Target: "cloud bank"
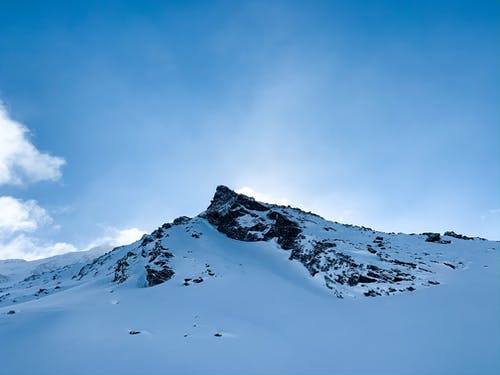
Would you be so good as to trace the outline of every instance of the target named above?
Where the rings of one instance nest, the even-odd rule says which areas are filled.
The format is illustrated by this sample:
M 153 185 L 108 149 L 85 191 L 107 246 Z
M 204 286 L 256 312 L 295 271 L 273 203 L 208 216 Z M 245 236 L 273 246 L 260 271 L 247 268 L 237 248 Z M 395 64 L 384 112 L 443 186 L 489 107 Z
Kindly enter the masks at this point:
M 99 238 L 86 245 L 79 248 L 67 242 L 57 242 L 45 241 L 30 233 L 19 231 L 13 236 L 0 238 L 0 259 L 17 259 L 34 260 L 77 251 L 99 250 L 103 253 L 109 251 L 118 246 L 130 244 L 138 239 L 147 232 L 134 228 L 121 229 L 121 230 L 110 228 L 107 235 Z
M 29 132 L 26 127 L 10 118 L 2 103 L 0 101 L 0 185 L 9 184 L 14 184 L 18 185 L 27 182 L 37 182 L 46 180 L 53 181 L 58 180 L 61 176 L 61 168 L 65 163 L 64 158 L 52 156 L 47 153 L 41 152 L 32 144 L 28 138 Z
M 0 196 L 0 235 L 5 236 L 11 235 L 21 231 L 28 232 L 34 231 L 44 224 L 50 223 L 52 220 L 46 211 L 34 200 L 23 201 L 9 196 Z

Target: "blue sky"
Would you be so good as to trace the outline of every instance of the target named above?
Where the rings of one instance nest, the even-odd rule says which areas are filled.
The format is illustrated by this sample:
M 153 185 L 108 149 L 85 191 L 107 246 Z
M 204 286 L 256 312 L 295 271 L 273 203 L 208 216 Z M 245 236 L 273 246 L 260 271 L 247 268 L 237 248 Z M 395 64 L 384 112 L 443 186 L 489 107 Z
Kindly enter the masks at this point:
M 115 239 L 127 230 L 138 235 L 180 215 L 194 215 L 206 208 L 217 184 L 254 191 L 257 196 L 312 210 L 328 218 L 389 231 L 419 232 L 451 230 L 500 240 L 500 3 L 496 1 L 247 1 L 142 2 L 80 1 L 2 1 L 0 15 L 0 94 L 5 118 L 29 129 L 23 139 L 54 159 L 44 178 L 33 178 L 34 168 L 25 171 L 13 162 L 2 167 L 18 171 L 20 178 L 0 181 L 0 196 L 12 198 L 16 207 L 0 227 L 0 257 L 23 255 L 22 245 L 26 240 L 36 257 L 69 249 L 84 249 L 104 239 Z M 18 225 L 19 216 L 32 225 Z

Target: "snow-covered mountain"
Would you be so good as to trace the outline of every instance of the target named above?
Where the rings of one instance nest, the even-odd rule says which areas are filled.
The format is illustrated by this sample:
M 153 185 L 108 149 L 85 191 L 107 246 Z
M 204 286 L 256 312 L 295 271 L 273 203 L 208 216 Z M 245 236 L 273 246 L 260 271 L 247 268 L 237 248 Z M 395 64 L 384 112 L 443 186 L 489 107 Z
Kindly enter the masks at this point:
M 133 244 L 116 248 L 107 253 L 75 253 L 34 262 L 14 260 L 0 262 L 0 373 L 407 373 L 500 373 L 500 328 L 499 243 L 449 232 L 412 235 L 376 232 L 368 228 L 335 223 L 300 209 L 263 203 L 219 185 L 207 210 L 193 218 L 181 217 L 160 227 Z

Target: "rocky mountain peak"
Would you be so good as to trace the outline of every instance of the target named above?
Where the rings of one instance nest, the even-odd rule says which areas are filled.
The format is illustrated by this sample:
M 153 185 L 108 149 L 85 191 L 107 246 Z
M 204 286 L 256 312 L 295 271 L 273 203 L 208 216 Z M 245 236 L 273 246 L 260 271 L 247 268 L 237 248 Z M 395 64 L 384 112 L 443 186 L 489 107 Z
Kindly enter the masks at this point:
M 253 198 L 242 194 L 237 193 L 225 186 L 217 186 L 215 194 L 209 207 L 200 216 L 216 227 L 218 231 L 225 234 L 230 238 L 243 241 L 252 241 L 267 240 L 276 236 L 276 231 L 273 226 L 279 218 L 277 217 L 278 213 L 272 210 L 279 207 L 274 205 L 262 203 L 257 201 Z M 279 222 L 285 222 L 284 218 Z
M 233 201 L 237 198 L 238 195 L 239 194 L 224 185 L 218 185 L 215 192 L 210 205 L 208 208 L 210 210 L 217 210 Z
M 257 201 L 253 198 L 243 194 L 239 194 L 227 187 L 228 186 L 220 185 L 216 187 L 216 191 L 208 208 L 207 207 L 207 212 L 214 213 L 212 212 L 217 212 L 222 215 L 227 214 L 228 211 L 235 208 L 236 206 L 240 206 L 249 210 L 264 211 L 269 210 L 269 205 L 265 205 Z

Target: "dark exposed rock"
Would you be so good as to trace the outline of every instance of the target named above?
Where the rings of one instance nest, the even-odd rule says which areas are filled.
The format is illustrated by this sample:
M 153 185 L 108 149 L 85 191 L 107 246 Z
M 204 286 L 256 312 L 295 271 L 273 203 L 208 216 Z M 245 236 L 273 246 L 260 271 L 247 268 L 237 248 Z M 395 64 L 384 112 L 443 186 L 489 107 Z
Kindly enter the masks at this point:
M 368 277 L 363 275 L 359 275 L 355 274 L 350 276 L 347 282 L 349 286 L 354 286 L 358 284 L 367 283 L 372 283 L 378 281 L 374 278 Z
M 165 266 L 161 269 L 159 270 L 153 269 L 149 266 L 145 266 L 146 272 L 146 278 L 148 285 L 149 286 L 153 286 L 161 284 L 166 281 L 170 280 L 174 275 L 175 273 L 172 269 L 167 266 Z
M 48 293 L 47 289 L 43 288 L 40 288 L 35 295 L 40 296 L 38 295 L 44 294 L 48 294 Z
M 416 289 L 414 287 L 410 286 L 406 288 L 408 291 L 415 291 Z
M 94 259 L 91 263 L 84 266 L 79 270 L 78 274 L 73 276 L 72 279 L 76 279 L 80 280 L 85 276 L 92 272 L 93 271 L 95 272 L 99 267 L 104 265 L 110 258 L 112 254 L 120 249 L 120 247 L 117 247 L 110 252 L 99 257 Z
M 154 247 L 149 253 L 150 257 L 149 262 L 154 262 L 156 259 L 161 258 L 168 259 L 173 257 L 173 254 L 169 252 L 167 248 L 163 247 L 160 242 L 156 242 Z
M 437 233 L 426 232 L 421 234 L 428 236 L 427 237 L 425 241 L 428 242 L 436 242 L 440 241 L 440 235 L 441 234 Z
M 368 271 L 367 274 L 368 277 L 373 279 L 376 281 L 388 281 L 391 279 L 383 274 L 376 273 L 372 271 Z M 361 281 L 359 282 L 364 282 L 366 283 L 368 281 Z
M 252 198 L 237 193 L 224 186 L 219 186 L 209 207 L 201 216 L 205 218 L 221 232 L 233 239 L 244 241 L 252 241 L 269 240 L 276 237 L 278 244 L 284 249 L 288 250 L 293 248 L 297 237 L 301 232 L 298 224 L 288 219 L 281 214 L 275 211 L 268 212 L 267 217 L 273 221 L 266 224 L 261 222 L 255 222 L 254 226 L 244 227 L 238 222 L 238 218 L 248 215 L 257 219 L 259 217 L 251 211 L 263 212 L 269 211 L 269 207 L 256 201 Z
M 145 246 L 149 243 L 153 242 L 154 240 L 153 236 L 149 235 L 144 235 L 142 238 L 141 245 L 139 246 Z
M 163 227 L 161 227 L 152 232 L 150 236 L 156 239 L 161 239 L 165 234 Z
M 202 282 L 204 281 L 202 277 L 199 277 L 192 280 L 193 283 L 197 283 L 197 284 Z
M 129 276 L 127 272 L 131 265 L 138 262 L 138 254 L 143 258 L 149 258 L 144 266 L 145 272 L 146 286 L 154 286 L 171 279 L 175 273 L 168 265 L 168 260 L 174 256 L 169 250 L 162 246 L 161 241 L 166 235 L 164 225 L 153 232 L 152 235 L 144 236 L 139 247 L 134 251 L 128 251 L 126 255 L 119 259 L 116 263 L 114 269 L 114 282 L 122 283 L 126 281 Z M 83 273 L 83 268 L 80 272 Z
M 382 295 L 378 292 L 372 289 L 368 290 L 368 291 L 363 293 L 364 295 L 368 297 L 373 297 L 380 296 Z
M 336 275 L 335 280 L 334 280 L 327 275 L 324 276 L 327 286 L 331 287 L 330 283 L 331 285 L 334 281 L 337 283 L 341 285 L 344 285 L 347 281 L 346 277 L 343 275 Z
M 439 233 L 426 232 L 421 234 L 428 236 L 427 237 L 425 241 L 428 242 L 433 242 L 435 243 L 448 244 L 452 242 L 449 240 L 442 240 Z
M 258 211 L 264 211 L 268 210 L 268 207 L 256 201 L 252 198 L 235 192 L 225 186 L 221 185 L 216 187 L 216 191 L 210 205 L 207 210 L 211 212 L 219 212 L 224 215 L 230 206 L 241 206 L 249 210 Z
M 270 211 L 267 215 L 268 218 L 275 220 L 275 222 L 264 236 L 266 240 L 277 237 L 277 242 L 283 249 L 287 250 L 295 248 L 297 238 L 301 231 L 297 223 L 290 220 L 285 217 L 281 214 L 274 211 Z
M 437 281 L 429 280 L 428 283 L 432 285 L 438 285 L 441 284 Z
M 181 216 L 173 220 L 173 225 L 180 225 L 188 223 L 191 219 L 189 217 L 185 216 Z
M 130 330 L 129 333 L 131 335 L 136 335 L 141 333 L 141 331 L 135 330 Z
M 217 333 L 214 334 L 215 337 L 222 337 L 222 334 L 217 332 Z
M 258 231 L 260 232 L 267 227 L 257 224 L 254 226 L 249 228 L 243 227 L 237 221 L 238 218 L 245 215 L 246 213 L 236 207 L 236 209 L 227 211 L 224 215 L 217 211 L 211 211 L 207 210 L 203 216 L 208 220 L 210 224 L 214 225 L 218 231 L 224 233 L 230 238 L 242 241 L 257 241 L 262 239 L 252 232 Z
M 39 274 L 33 274 L 27 277 L 22 281 L 27 282 L 38 280 L 40 277 L 40 275 Z
M 404 281 L 409 281 L 414 280 L 415 277 L 412 275 L 411 274 L 402 272 L 396 269 L 395 272 L 396 272 L 396 276 L 394 276 L 392 281 L 396 283 Z
M 388 260 L 388 261 L 395 264 L 404 266 L 409 267 L 413 269 L 415 269 L 417 267 L 416 263 L 401 261 L 397 259 Z
M 360 275 L 358 281 L 360 283 L 372 283 L 377 281 L 376 278 L 368 277 L 369 276 Z M 371 272 L 370 274 L 375 276 L 379 276 Z
M 473 237 L 469 237 L 461 234 L 458 234 L 453 231 L 446 231 L 444 234 L 444 236 L 454 237 L 455 238 L 465 240 L 471 240 L 475 239 Z
M 16 313 L 15 310 L 10 310 L 5 314 L 10 315 L 12 315 Z
M 443 264 L 453 269 L 456 269 L 456 266 L 452 264 L 445 262 L 443 262 Z
M 130 251 L 125 255 L 125 256 L 117 261 L 115 268 L 113 281 L 115 282 L 122 283 L 128 279 L 127 270 L 129 266 L 128 258 L 136 258 L 136 254 Z

